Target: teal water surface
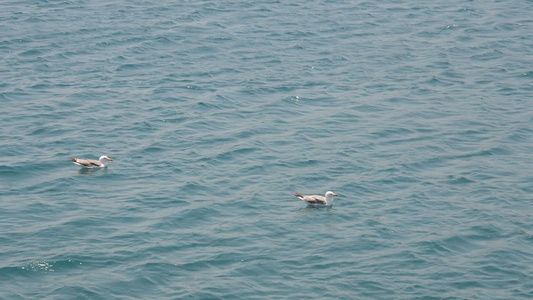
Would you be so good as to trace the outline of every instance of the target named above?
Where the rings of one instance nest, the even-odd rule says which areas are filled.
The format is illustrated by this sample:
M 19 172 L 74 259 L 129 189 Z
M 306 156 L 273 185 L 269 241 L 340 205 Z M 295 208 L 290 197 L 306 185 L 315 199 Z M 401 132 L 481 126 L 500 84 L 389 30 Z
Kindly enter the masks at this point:
M 533 175 L 533 42 L 531 1 L 450 1 L 431 5 L 416 1 L 133 1 L 3 1 L 0 5 L 0 110 L 0 299 L 529 299 L 533 298 Z M 310 208 L 293 196 L 294 192 L 324 194 L 329 189 L 339 194 L 331 208 Z M 105 170 L 81 170 L 66 157 L 96 158 L 106 154 L 114 159 Z

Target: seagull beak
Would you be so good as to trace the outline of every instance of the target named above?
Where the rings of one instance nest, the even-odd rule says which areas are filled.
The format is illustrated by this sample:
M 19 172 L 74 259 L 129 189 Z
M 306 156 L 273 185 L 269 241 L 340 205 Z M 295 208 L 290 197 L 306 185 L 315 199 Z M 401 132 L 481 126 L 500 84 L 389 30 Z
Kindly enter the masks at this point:
M 113 161 L 113 159 L 112 158 L 108 158 L 109 161 Z
M 334 193 L 333 196 L 338 196 L 338 194 Z

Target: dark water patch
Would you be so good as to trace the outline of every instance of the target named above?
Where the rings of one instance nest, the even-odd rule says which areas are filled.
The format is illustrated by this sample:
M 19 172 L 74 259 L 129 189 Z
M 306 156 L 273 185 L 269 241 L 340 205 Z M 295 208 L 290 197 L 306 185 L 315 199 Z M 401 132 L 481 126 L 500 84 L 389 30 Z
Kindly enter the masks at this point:
M 475 181 L 469 179 L 463 176 L 455 177 L 457 176 L 450 176 L 452 175 L 448 176 L 448 180 L 445 181 L 445 183 L 453 185 L 465 185 L 475 183 Z
M 24 57 L 37 57 L 43 54 L 40 50 L 36 49 L 30 49 L 32 50 L 27 50 L 19 53 L 18 55 Z
M 158 36 L 160 37 L 157 37 L 155 41 L 156 41 L 157 45 L 171 46 L 175 44 L 174 41 L 168 38 L 163 36 Z
M 231 150 L 227 152 L 219 154 L 215 157 L 215 159 L 223 161 L 225 161 L 237 159 L 241 159 L 244 157 L 243 156 L 251 154 L 259 150 L 260 149 L 256 148 L 244 147 L 245 148 L 234 149 L 236 150 Z
M 485 241 L 496 240 L 500 238 L 503 232 L 500 228 L 491 224 L 484 224 L 480 225 L 476 225 L 470 228 L 466 233 L 465 238 L 475 241 Z
M 0 165 L 0 176 L 5 179 L 12 178 L 14 178 L 11 176 L 16 176 L 21 174 L 20 169 L 15 167 L 12 167 L 4 165 Z
M 116 69 L 117 72 L 125 72 L 136 71 L 144 69 L 149 69 L 151 65 L 150 63 L 131 63 L 127 64 L 123 64 Z
M 527 71 L 518 75 L 520 76 L 518 77 L 525 78 L 533 78 L 533 71 Z
M 471 57 L 472 60 L 477 61 L 488 61 L 501 58 L 504 54 L 501 51 L 497 50 L 491 50 L 493 51 L 483 52 L 485 53 L 475 55 Z

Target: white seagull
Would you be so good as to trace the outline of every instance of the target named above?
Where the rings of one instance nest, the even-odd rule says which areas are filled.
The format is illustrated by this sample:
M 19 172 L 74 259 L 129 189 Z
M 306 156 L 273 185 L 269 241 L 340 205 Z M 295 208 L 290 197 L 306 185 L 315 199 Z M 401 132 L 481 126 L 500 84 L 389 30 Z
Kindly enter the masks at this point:
M 101 156 L 98 160 L 84 159 L 80 159 L 73 157 L 69 157 L 73 163 L 82 167 L 87 168 L 101 168 L 106 167 L 105 162 L 109 161 L 113 161 L 113 159 L 106 156 Z
M 324 196 L 315 195 L 311 195 L 305 196 L 299 193 L 295 193 L 295 196 L 299 198 L 301 200 L 311 205 L 320 205 L 329 206 L 333 204 L 333 196 L 338 196 L 337 194 L 330 191 L 327 191 L 324 198 Z

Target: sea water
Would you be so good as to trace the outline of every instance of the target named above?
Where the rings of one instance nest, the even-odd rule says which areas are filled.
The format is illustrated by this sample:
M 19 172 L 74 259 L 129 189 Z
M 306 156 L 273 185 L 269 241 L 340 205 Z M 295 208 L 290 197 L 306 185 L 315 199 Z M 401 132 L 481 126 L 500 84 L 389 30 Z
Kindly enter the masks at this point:
M 159 1 L 4 1 L 0 2 L 0 299 L 529 299 L 533 298 L 533 102 L 533 25 L 530 1 L 447 1 L 436 4 L 413 1 Z M 294 193 L 323 195 L 328 189 L 338 194 L 331 208 L 307 207 Z M 103 170 L 84 170 L 71 163 L 67 156 L 96 159 L 103 154 L 115 159 Z

